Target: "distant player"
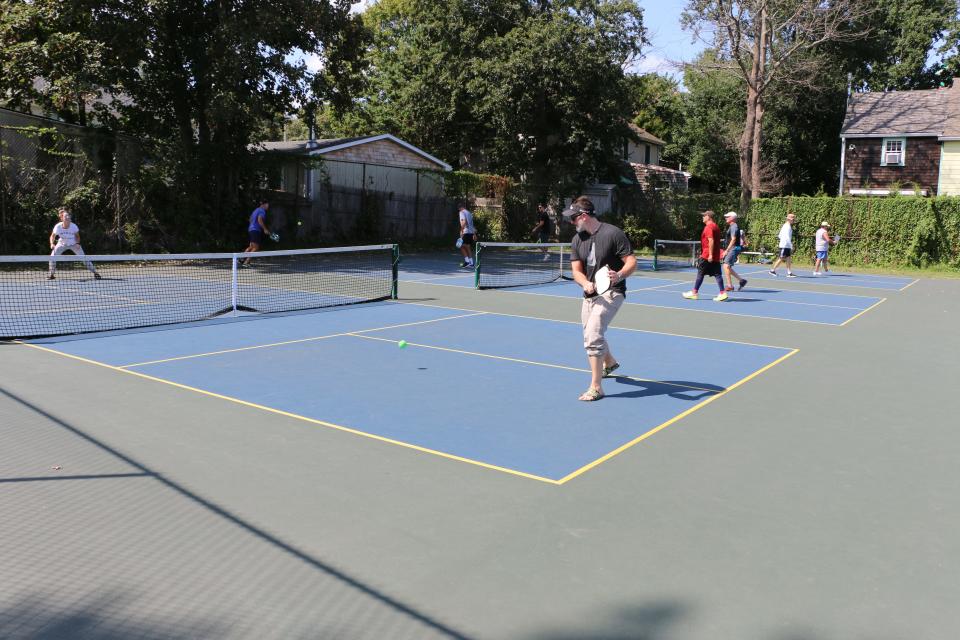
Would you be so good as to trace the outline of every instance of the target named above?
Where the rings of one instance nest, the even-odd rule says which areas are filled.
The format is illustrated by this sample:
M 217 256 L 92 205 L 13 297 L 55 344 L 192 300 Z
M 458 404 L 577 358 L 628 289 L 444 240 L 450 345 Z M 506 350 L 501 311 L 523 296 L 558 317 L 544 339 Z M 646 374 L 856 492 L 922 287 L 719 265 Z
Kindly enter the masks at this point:
M 727 284 L 726 291 L 734 291 L 734 278 L 738 281 L 740 291 L 747 285 L 747 280 L 742 278 L 734 269 L 734 265 L 737 264 L 739 255 L 742 250 L 742 246 L 743 236 L 737 223 L 737 213 L 731 211 L 723 215 L 727 224 L 727 244 L 723 258 L 722 266 Z
M 695 300 L 699 298 L 698 293 L 704 279 L 708 275 L 714 277 L 720 292 L 713 300 L 717 302 L 722 302 L 728 300 L 725 285 L 723 281 L 720 258 L 722 240 L 720 231 L 713 219 L 715 213 L 711 210 L 707 210 L 702 215 L 702 220 L 704 224 L 704 229 L 701 236 L 701 255 L 697 262 L 698 272 L 694 288 L 690 291 L 685 292 L 681 295 L 686 299 Z
M 259 251 L 265 238 L 271 235 L 266 222 L 266 217 L 270 206 L 268 201 L 264 199 L 259 202 L 259 206 L 251 213 L 248 226 L 249 245 L 243 252 L 254 252 Z
M 463 259 L 459 266 L 473 269 L 474 261 L 473 256 L 476 237 L 476 231 L 472 213 L 466 207 L 465 203 L 461 203 L 459 207 L 460 243 L 459 241 L 460 249 Z
M 792 257 L 793 247 L 792 240 L 793 230 L 792 226 L 795 221 L 795 215 L 791 213 L 786 216 L 786 220 L 782 226 L 778 235 L 779 247 L 779 254 L 769 273 L 775 277 L 778 275 L 776 270 L 781 263 L 785 264 L 787 268 L 787 277 L 792 278 L 797 277 L 792 271 Z
M 538 243 L 549 243 L 552 231 L 552 224 L 547 205 L 541 203 L 538 206 L 537 225 L 531 230 Z M 544 255 L 543 260 L 546 261 L 550 259 L 548 249 L 544 248 L 543 251 Z
M 77 225 L 73 222 L 70 212 L 65 208 L 61 208 L 58 212 L 60 221 L 54 227 L 50 236 L 49 241 L 52 256 L 58 256 L 69 250 L 80 257 L 85 255 L 80 243 L 80 231 Z M 93 274 L 95 279 L 101 279 L 101 275 L 96 270 L 91 261 L 85 259 L 84 263 L 87 269 Z M 48 279 L 55 280 L 56 261 L 52 259 L 49 263 L 49 272 Z
M 813 274 L 815 276 L 821 276 L 820 268 L 823 267 L 823 273 L 829 273 L 828 265 L 829 247 L 836 244 L 836 239 L 832 239 L 829 234 L 830 232 L 830 224 L 824 220 L 815 235 L 815 243 L 816 259 Z

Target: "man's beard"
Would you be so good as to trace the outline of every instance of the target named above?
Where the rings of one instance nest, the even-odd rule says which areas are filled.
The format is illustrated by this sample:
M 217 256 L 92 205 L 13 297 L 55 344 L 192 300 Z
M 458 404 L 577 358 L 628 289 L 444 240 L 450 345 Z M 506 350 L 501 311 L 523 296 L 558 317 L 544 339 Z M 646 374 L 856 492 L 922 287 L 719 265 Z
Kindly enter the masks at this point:
M 582 234 L 586 231 L 585 230 L 586 223 L 582 221 L 578 221 L 576 225 L 576 231 L 578 234 Z

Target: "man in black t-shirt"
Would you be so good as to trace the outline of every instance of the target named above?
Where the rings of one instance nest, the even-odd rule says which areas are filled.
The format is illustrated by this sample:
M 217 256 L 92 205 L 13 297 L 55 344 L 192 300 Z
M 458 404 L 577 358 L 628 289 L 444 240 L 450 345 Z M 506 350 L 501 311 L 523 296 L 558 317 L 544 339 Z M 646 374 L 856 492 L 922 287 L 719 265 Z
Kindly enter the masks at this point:
M 571 264 L 574 280 L 583 288 L 584 296 L 581 313 L 585 346 L 591 371 L 591 386 L 578 398 L 583 401 L 594 401 L 603 398 L 602 378 L 610 375 L 620 366 L 611 353 L 605 337 L 606 330 L 625 299 L 626 293 L 626 279 L 636 269 L 636 260 L 629 241 L 623 231 L 612 225 L 597 220 L 593 203 L 586 197 L 580 196 L 563 213 L 564 218 L 576 225 L 577 232 L 571 243 Z M 612 285 L 608 291 L 600 295 L 596 293 L 595 277 L 598 270 L 605 266 L 609 268 Z
M 538 242 L 544 243 L 549 242 L 552 231 L 552 222 L 546 205 L 541 203 L 538 207 L 537 223 L 531 233 L 536 237 Z
M 552 230 L 552 222 L 546 205 L 542 203 L 538 205 L 537 225 L 531 230 L 538 243 L 549 243 Z M 549 249 L 542 249 L 543 255 L 543 261 L 550 261 Z

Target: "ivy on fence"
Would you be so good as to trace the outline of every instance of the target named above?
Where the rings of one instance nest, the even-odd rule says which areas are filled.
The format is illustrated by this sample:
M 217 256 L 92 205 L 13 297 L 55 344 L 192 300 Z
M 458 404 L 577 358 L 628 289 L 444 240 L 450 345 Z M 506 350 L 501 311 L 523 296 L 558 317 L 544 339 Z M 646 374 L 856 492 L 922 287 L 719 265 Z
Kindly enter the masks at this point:
M 823 197 L 788 197 L 755 199 L 745 221 L 756 246 L 760 243 L 770 249 L 777 246 L 777 234 L 788 213 L 796 215 L 794 230 L 794 252 L 799 256 L 812 256 L 814 251 L 814 234 L 824 220 L 831 225 L 831 234 L 842 236 L 840 243 L 831 249 L 831 260 L 834 264 L 851 266 L 922 267 L 937 265 L 960 267 L 960 197 L 923 198 L 908 196 L 892 196 L 880 198 Z

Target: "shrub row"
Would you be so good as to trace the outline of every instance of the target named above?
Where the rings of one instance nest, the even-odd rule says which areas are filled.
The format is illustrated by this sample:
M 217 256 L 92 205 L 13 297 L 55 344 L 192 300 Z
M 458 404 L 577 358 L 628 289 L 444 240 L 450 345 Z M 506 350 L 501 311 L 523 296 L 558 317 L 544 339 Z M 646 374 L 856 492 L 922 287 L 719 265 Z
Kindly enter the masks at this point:
M 795 252 L 799 257 L 812 256 L 814 249 L 814 233 L 823 221 L 830 222 L 832 235 L 841 235 L 841 242 L 831 250 L 831 261 L 841 266 L 922 267 L 941 265 L 960 268 L 960 197 L 923 198 L 908 196 L 894 196 L 882 198 L 822 197 L 788 197 L 755 199 L 744 221 L 754 247 L 776 248 L 777 234 L 787 214 L 795 214 L 794 241 Z

